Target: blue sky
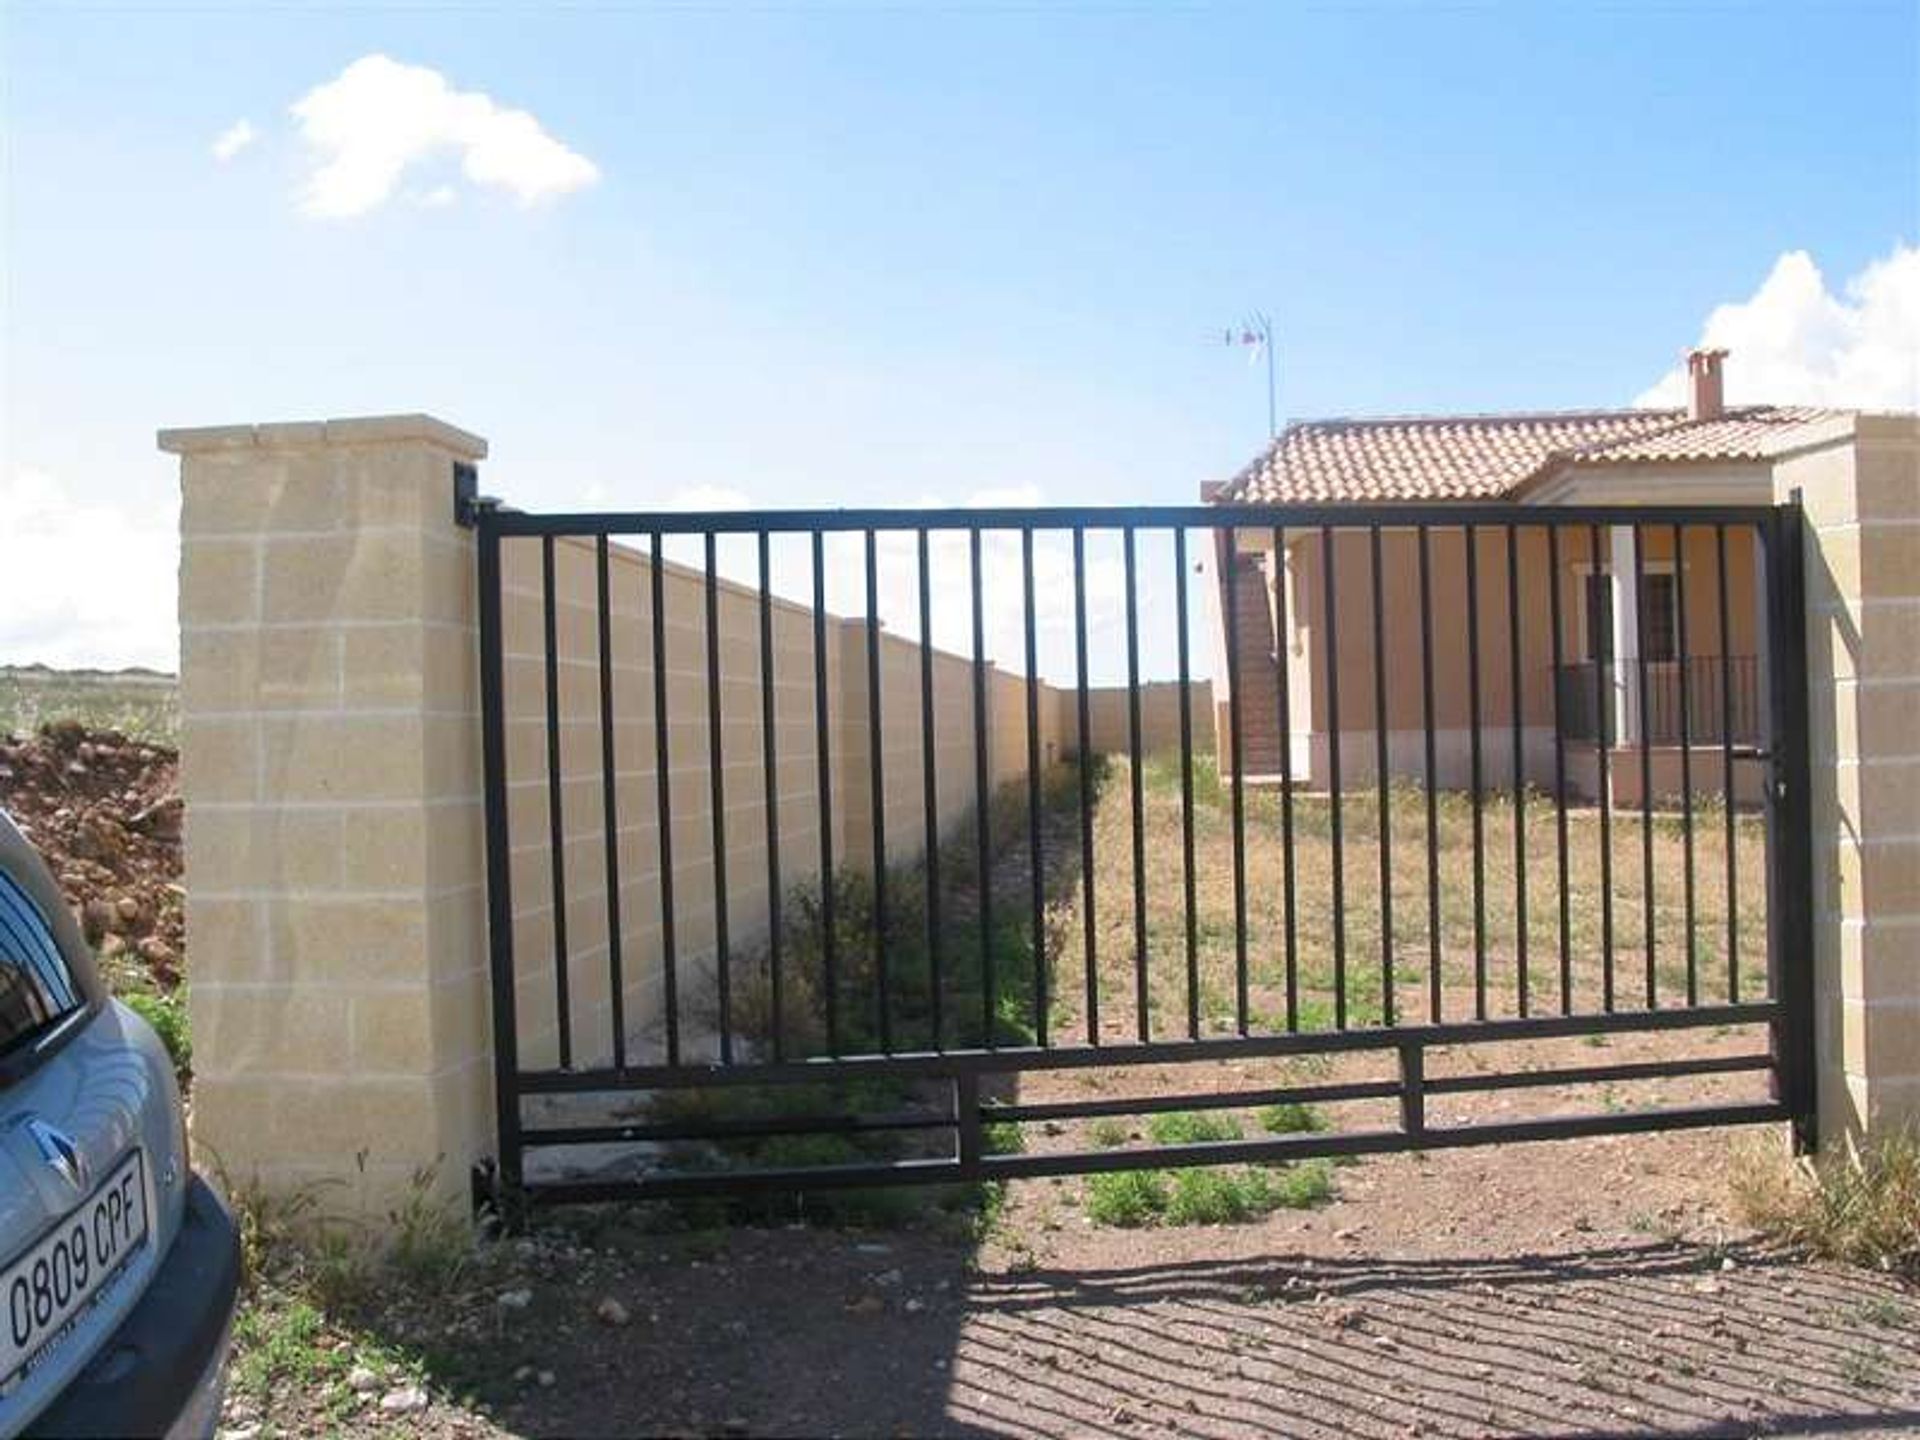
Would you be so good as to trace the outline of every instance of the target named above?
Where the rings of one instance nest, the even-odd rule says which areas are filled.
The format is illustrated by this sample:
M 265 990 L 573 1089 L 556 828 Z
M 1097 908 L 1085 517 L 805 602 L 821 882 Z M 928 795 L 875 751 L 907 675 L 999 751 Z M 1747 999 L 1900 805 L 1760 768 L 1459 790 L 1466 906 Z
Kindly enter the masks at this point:
M 1007 489 L 1049 503 L 1185 500 L 1250 457 L 1266 431 L 1261 374 L 1206 337 L 1258 306 L 1276 316 L 1286 415 L 1625 405 L 1649 390 L 1722 305 L 1752 305 L 1777 390 L 1803 384 L 1793 366 L 1851 373 L 1828 352 L 1916 315 L 1909 248 L 1920 235 L 1920 6 L 1860 6 L 852 7 L 190 9 L 6 10 L 5 436 L 0 478 L 51 538 L 114 531 L 135 623 L 116 622 L 109 599 L 69 597 L 0 620 L 0 659 L 167 658 L 151 536 L 166 528 L 174 475 L 151 441 L 156 427 L 426 409 L 491 439 L 487 484 L 526 508 L 589 502 L 643 508 L 716 491 L 770 504 L 906 503 Z M 457 142 L 422 149 L 384 201 L 347 216 L 310 214 L 319 123 L 290 109 L 370 54 L 435 71 L 449 90 L 529 113 L 544 143 L 507 154 L 505 179 L 463 173 Z M 1913 368 L 1900 353 L 1862 383 L 1858 404 L 1901 403 Z M 242 119 L 253 138 L 222 161 L 210 147 Z M 362 140 L 393 133 L 377 116 L 344 116 Z

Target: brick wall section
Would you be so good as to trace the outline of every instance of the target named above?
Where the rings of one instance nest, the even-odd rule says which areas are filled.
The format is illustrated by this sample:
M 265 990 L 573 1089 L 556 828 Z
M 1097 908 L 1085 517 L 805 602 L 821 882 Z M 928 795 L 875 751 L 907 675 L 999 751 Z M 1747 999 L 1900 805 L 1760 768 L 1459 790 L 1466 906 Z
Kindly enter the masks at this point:
M 1142 682 L 1140 700 L 1143 755 L 1178 750 L 1180 738 L 1180 688 L 1177 681 Z M 1089 748 L 1096 753 L 1125 755 L 1130 747 L 1130 721 L 1128 695 L 1124 687 L 1089 690 Z M 1206 758 L 1213 740 L 1211 686 L 1207 680 L 1194 680 L 1189 687 L 1190 727 L 1196 758 Z M 1061 753 L 1071 752 L 1077 745 L 1077 722 L 1072 691 L 1056 691 Z
M 439 1162 L 443 1193 L 461 1190 L 469 1162 L 489 1145 L 473 541 L 453 523 L 452 464 L 484 455 L 484 442 L 424 416 L 164 432 L 159 444 L 182 459 L 182 543 L 180 576 L 182 764 L 196 1069 L 193 1120 L 196 1143 L 237 1182 L 258 1181 L 281 1190 L 308 1186 L 328 1208 L 379 1213 L 421 1168 Z
M 1808 629 L 1815 882 L 1815 928 L 1822 1129 L 1828 1139 L 1920 1122 L 1920 419 L 1861 415 L 1836 424 L 1832 435 L 1776 463 L 1776 498 L 1800 492 L 1807 515 Z
M 554 542 L 556 666 L 570 1054 L 574 1064 L 603 1062 L 612 1052 L 612 984 L 600 709 L 597 559 L 592 542 L 568 537 Z M 549 1067 L 559 1060 L 558 946 L 553 900 L 542 542 L 513 537 L 502 543 L 504 690 L 519 1053 L 527 1068 Z M 665 1050 L 665 967 L 654 719 L 650 557 L 630 544 L 611 543 L 608 558 L 623 1017 L 631 1056 L 657 1062 Z M 699 1060 L 717 1059 L 715 963 L 719 906 L 714 861 L 704 569 L 676 562 L 670 542 L 661 580 L 667 657 L 676 971 L 682 1053 Z M 768 929 L 767 825 L 758 590 L 722 577 L 716 585 L 721 691 L 728 937 L 736 963 L 751 962 Z M 772 604 L 781 886 L 784 893 L 817 881 L 822 861 L 812 609 L 778 597 Z M 837 869 L 870 870 L 873 856 L 867 622 L 830 615 L 823 631 L 832 799 L 827 822 Z M 926 838 L 920 646 L 883 629 L 878 639 L 885 830 L 889 861 L 910 864 L 923 854 Z M 936 650 L 932 656 L 936 830 L 945 838 L 968 830 L 976 805 L 973 668 L 969 657 Z M 989 665 L 985 672 L 989 793 L 1020 784 L 1028 770 L 1026 677 Z M 1043 683 L 1036 695 L 1041 766 L 1068 760 L 1078 746 L 1074 692 Z M 1179 736 L 1178 685 L 1142 686 L 1142 751 L 1173 748 Z M 1125 690 L 1090 691 L 1090 746 L 1098 752 L 1124 753 L 1129 743 Z M 1206 685 L 1193 686 L 1195 710 L 1204 716 Z

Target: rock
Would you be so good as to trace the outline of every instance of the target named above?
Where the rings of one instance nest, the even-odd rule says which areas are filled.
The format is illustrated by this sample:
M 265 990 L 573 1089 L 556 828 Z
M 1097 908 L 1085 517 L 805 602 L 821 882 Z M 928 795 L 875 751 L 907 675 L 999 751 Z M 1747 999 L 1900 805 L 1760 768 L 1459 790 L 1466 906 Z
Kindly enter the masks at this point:
M 866 1317 L 877 1316 L 885 1311 L 885 1303 L 879 1295 L 868 1294 L 859 1297 L 847 1305 L 847 1309 L 850 1314 Z
M 114 902 L 114 909 L 120 921 L 129 924 L 138 920 L 141 913 L 140 902 L 131 895 L 122 895 Z
M 105 900 L 94 898 L 87 900 L 82 907 L 80 919 L 84 936 L 90 945 L 98 946 L 111 928 L 114 915 L 113 909 Z
M 257 1440 L 262 1430 L 261 1422 L 253 1421 L 230 1427 L 222 1427 L 216 1433 L 216 1440 Z
M 614 1327 L 626 1327 L 630 1322 L 630 1314 L 627 1308 L 618 1300 L 610 1296 L 605 1298 L 596 1306 L 595 1315 L 602 1323 Z
M 540 1388 L 552 1388 L 556 1383 L 557 1377 L 553 1371 L 544 1369 L 537 1372 L 536 1382 Z
M 527 1287 L 500 1292 L 496 1297 L 496 1306 L 504 1310 L 525 1310 L 532 1302 L 532 1292 Z
M 348 1387 L 355 1393 L 362 1394 L 370 1392 L 379 1386 L 380 1380 L 376 1372 L 365 1366 L 356 1366 L 350 1372 L 347 1378 Z
M 182 799 L 177 795 L 168 795 L 160 800 L 135 812 L 127 821 L 128 827 L 155 839 L 177 840 L 181 837 L 184 807 Z
M 523 1364 L 515 1369 L 512 1376 L 514 1382 L 523 1384 L 533 1378 L 534 1372 L 532 1366 Z
M 882 1272 L 872 1277 L 875 1284 L 884 1287 L 898 1286 L 903 1280 L 903 1272 L 896 1268 Z
M 390 1390 L 380 1398 L 379 1407 L 382 1412 L 393 1414 L 404 1414 L 415 1413 L 427 1408 L 430 1400 L 425 1390 L 417 1386 L 406 1386 Z

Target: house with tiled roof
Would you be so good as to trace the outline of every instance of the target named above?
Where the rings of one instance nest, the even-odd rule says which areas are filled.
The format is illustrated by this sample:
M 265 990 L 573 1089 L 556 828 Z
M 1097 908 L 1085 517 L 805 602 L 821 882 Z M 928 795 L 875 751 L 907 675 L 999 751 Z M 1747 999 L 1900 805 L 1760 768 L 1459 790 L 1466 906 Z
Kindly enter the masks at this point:
M 1742 748 L 1759 740 L 1760 576 L 1750 532 L 1699 525 L 1582 526 L 1550 536 L 1545 527 L 1516 529 L 1471 526 L 1474 509 L 1491 505 L 1772 504 L 1775 459 L 1822 438 L 1853 412 L 1803 406 L 1725 405 L 1722 350 L 1691 353 L 1686 408 L 1317 420 L 1293 423 L 1231 480 L 1203 487 L 1203 499 L 1226 507 L 1277 507 L 1330 504 L 1381 514 L 1380 569 L 1387 694 L 1373 697 L 1373 554 L 1365 528 L 1329 532 L 1303 523 L 1225 527 L 1216 533 L 1216 731 L 1223 771 L 1232 762 L 1230 704 L 1239 693 L 1240 771 L 1247 781 L 1325 787 L 1330 766 L 1328 672 L 1337 666 L 1341 774 L 1359 784 L 1378 774 L 1377 715 L 1385 716 L 1389 773 L 1419 779 L 1431 759 L 1440 785 L 1465 788 L 1477 762 L 1484 787 L 1512 785 L 1517 728 L 1523 783 L 1550 785 L 1558 748 L 1571 790 L 1592 798 L 1602 779 L 1617 802 L 1639 799 L 1640 765 L 1604 765 L 1599 750 L 1649 747 L 1655 797 L 1678 788 L 1681 738 L 1694 750 L 1696 785 L 1715 790 L 1724 739 Z M 1414 505 L 1459 511 L 1460 525 L 1417 529 L 1396 513 Z M 1432 700 L 1422 692 L 1423 647 L 1431 647 Z M 1480 694 L 1469 695 L 1467 679 L 1477 658 Z M 1477 712 L 1483 741 L 1476 761 L 1472 716 Z M 1429 704 L 1435 736 L 1430 753 L 1425 733 Z M 1329 542 L 1336 583 L 1325 584 Z

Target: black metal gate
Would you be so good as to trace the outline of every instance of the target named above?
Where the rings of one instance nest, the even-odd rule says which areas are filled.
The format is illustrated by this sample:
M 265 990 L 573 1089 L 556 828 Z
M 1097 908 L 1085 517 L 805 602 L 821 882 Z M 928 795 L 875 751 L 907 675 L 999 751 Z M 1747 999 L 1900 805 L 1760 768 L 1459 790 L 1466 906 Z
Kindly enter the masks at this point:
M 1799 508 L 1423 506 L 528 514 L 484 503 L 468 511 L 477 528 L 498 1159 L 486 1184 L 516 1203 L 965 1180 L 1342 1155 L 1778 1120 L 1814 1143 L 1804 610 Z M 1285 1104 L 1345 1107 L 1361 1124 L 1165 1145 L 1078 1144 L 1080 1121 Z M 1635 586 L 1633 653 L 1583 655 L 1582 573 Z M 1599 1098 L 1573 1112 L 1445 1119 L 1448 1099 L 1564 1086 Z M 1744 1075 L 1762 1087 L 1746 1097 L 1620 1105 L 1613 1088 Z M 1225 688 L 1216 747 L 1193 707 L 1197 645 L 1212 645 Z M 1156 670 L 1178 699 L 1177 735 L 1158 754 L 1142 699 Z M 1514 1056 L 1568 1038 L 1598 1046 L 1654 1036 L 1633 1058 Z M 1178 1066 L 1236 1061 L 1235 1084 L 1173 1080 Z M 1051 1137 L 1032 1151 L 1000 1143 L 1014 1126 Z M 1649 570 L 1676 577 L 1650 621 Z M 1743 684 L 1757 693 L 1759 721 L 1730 713 Z M 1660 683 L 1676 689 L 1664 723 L 1647 718 Z M 1102 1073 L 1065 1095 L 1060 1072 Z

